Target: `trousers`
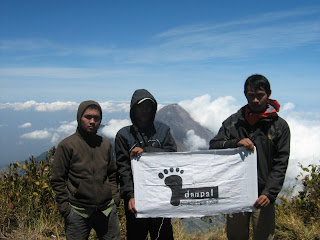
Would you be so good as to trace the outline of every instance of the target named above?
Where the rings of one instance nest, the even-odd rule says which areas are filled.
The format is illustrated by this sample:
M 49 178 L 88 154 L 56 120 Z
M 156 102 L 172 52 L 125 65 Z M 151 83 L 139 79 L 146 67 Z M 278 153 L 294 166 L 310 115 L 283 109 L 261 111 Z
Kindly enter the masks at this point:
M 274 203 L 271 203 L 264 208 L 259 209 L 255 212 L 249 212 L 239 213 L 227 215 L 227 221 L 226 228 L 227 236 L 229 240 L 248 240 L 249 236 L 250 220 L 252 221 L 253 233 L 253 240 L 271 240 L 274 238 L 275 228 L 275 212 Z
M 119 219 L 117 213 L 117 208 L 114 203 L 112 210 L 108 216 L 105 216 L 98 208 L 90 217 L 86 218 L 83 217 L 71 210 L 70 214 L 65 218 L 65 226 L 66 236 L 67 240 L 86 240 L 89 238 L 90 232 L 92 228 L 95 230 L 97 235 L 100 240 L 120 240 L 120 230 Z
M 125 202 L 126 225 L 127 233 L 127 240 L 145 240 L 149 232 L 150 234 L 151 240 L 173 240 L 173 233 L 172 226 L 170 218 L 136 218 L 134 214 L 127 209 L 128 204 L 129 203 Z

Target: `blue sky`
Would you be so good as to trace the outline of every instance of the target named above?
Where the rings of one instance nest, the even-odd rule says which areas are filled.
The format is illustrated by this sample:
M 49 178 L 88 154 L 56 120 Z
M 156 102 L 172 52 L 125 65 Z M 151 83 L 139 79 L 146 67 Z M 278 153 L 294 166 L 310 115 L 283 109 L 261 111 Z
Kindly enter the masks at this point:
M 282 113 L 294 129 L 293 146 L 302 146 L 312 154 L 305 156 L 315 162 L 320 159 L 319 154 L 314 153 L 319 145 L 320 115 L 319 107 L 320 71 L 320 1 L 234 1 L 78 1 L 20 1 L 1 1 L 0 17 L 0 164 L 22 159 L 31 154 L 38 155 L 75 130 L 75 110 L 82 100 L 93 99 L 103 104 L 104 114 L 103 123 L 110 126 L 106 135 L 111 135 L 122 125 L 128 124 L 128 103 L 135 89 L 146 88 L 153 94 L 162 106 L 171 103 L 178 103 L 186 108 L 192 116 L 204 126 L 216 133 L 223 119 L 247 102 L 243 95 L 243 82 L 250 74 L 259 73 L 265 75 L 270 81 L 272 89 L 271 97 L 278 100 L 282 106 Z M 295 148 L 292 155 L 295 163 L 301 159 L 302 150 Z M 304 146 L 310 140 L 312 145 Z
M 281 101 L 294 101 L 297 107 L 316 107 L 317 94 L 320 84 L 319 77 L 320 3 L 316 1 L 266 1 L 258 3 L 251 1 L 231 1 L 227 4 L 219 1 L 18 1 L 13 0 L 1 2 L 0 27 L 0 43 L 1 57 L 0 62 L 1 102 L 22 102 L 30 100 L 51 102 L 58 101 L 79 101 L 90 98 L 103 101 L 108 100 L 123 101 L 137 88 L 146 88 L 156 92 L 161 101 L 176 102 L 186 98 L 209 94 L 215 97 L 227 95 L 242 97 L 243 81 L 252 73 L 265 74 L 272 84 L 274 95 Z

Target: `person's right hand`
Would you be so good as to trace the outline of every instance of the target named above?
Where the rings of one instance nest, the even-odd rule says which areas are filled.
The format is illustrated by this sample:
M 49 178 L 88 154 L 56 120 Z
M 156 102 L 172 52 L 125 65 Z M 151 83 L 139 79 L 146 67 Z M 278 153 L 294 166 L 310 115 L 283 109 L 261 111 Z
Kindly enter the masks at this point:
M 238 148 L 239 147 L 243 147 L 242 146 L 246 148 L 246 149 L 250 151 L 254 151 L 254 144 L 249 138 L 245 138 L 241 140 L 237 143 Z
M 128 206 L 129 212 L 130 210 L 133 214 L 137 213 L 137 210 L 135 208 L 135 202 L 134 198 L 131 198 L 129 201 Z

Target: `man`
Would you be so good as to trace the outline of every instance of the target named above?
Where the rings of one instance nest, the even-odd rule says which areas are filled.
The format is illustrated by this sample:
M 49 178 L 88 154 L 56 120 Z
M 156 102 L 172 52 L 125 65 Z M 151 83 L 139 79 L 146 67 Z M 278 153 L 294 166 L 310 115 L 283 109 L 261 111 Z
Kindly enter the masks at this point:
M 247 78 L 244 87 L 244 91 L 248 104 L 243 107 L 236 113 L 232 115 L 224 121 L 218 133 L 210 142 L 210 149 L 217 149 L 243 147 L 252 152 L 255 146 L 257 153 L 258 179 L 258 198 L 253 205 L 258 210 L 253 213 L 238 213 L 227 216 L 227 233 L 228 239 L 249 239 L 249 230 L 250 216 L 253 220 L 253 231 L 254 239 L 262 240 L 265 239 L 273 239 L 275 227 L 275 216 L 274 203 L 278 194 L 282 188 L 288 163 L 290 147 L 290 132 L 289 127 L 285 120 L 278 116 L 277 112 L 279 111 L 280 107 L 279 103 L 275 100 L 270 99 L 271 91 L 268 79 L 261 75 L 256 74 Z
M 94 228 L 99 239 L 120 239 L 120 229 L 118 216 L 116 210 L 116 206 L 119 202 L 120 198 L 117 186 L 116 168 L 116 164 L 114 159 L 112 146 L 108 140 L 99 136 L 96 134 L 101 122 L 102 116 L 102 111 L 100 105 L 94 101 L 84 101 L 79 106 L 77 114 L 78 127 L 75 133 L 61 141 L 57 147 L 52 167 L 51 185 L 56 195 L 59 211 L 65 218 L 65 227 L 67 240 L 75 240 L 88 239 L 91 229 Z
M 154 97 L 146 89 L 139 89 L 134 92 L 131 100 L 130 115 L 132 125 L 120 129 L 116 136 L 115 143 L 115 148 L 117 160 L 118 171 L 120 178 L 120 193 L 125 203 L 125 209 L 127 225 L 127 240 L 145 240 L 149 231 L 151 239 L 161 239 L 168 240 L 173 239 L 173 234 L 172 230 L 171 219 L 165 218 L 136 218 L 137 209 L 135 208 L 133 180 L 131 165 L 131 159 L 139 157 L 144 152 L 175 152 L 177 148 L 170 131 L 169 127 L 163 123 L 154 121 L 155 116 L 157 109 L 157 103 Z

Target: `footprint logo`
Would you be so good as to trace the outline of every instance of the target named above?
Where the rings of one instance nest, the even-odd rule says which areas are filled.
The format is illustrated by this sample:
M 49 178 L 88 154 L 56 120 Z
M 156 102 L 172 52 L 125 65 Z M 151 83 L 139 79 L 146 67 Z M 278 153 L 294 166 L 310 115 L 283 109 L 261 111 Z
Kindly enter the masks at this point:
M 183 198 L 183 194 L 184 192 L 182 188 L 182 178 L 178 175 L 176 174 L 183 174 L 184 172 L 184 170 L 180 170 L 179 168 L 171 168 L 168 170 L 169 169 L 164 169 L 163 174 L 161 171 L 158 175 L 160 179 L 164 179 L 165 184 L 170 188 L 172 192 L 172 196 L 170 202 L 173 206 L 177 206 L 180 204 L 180 200 Z

